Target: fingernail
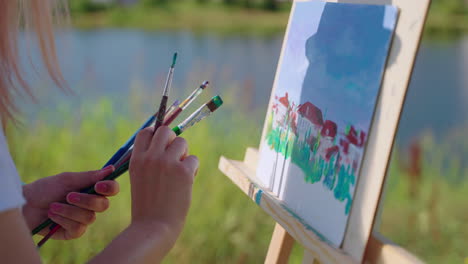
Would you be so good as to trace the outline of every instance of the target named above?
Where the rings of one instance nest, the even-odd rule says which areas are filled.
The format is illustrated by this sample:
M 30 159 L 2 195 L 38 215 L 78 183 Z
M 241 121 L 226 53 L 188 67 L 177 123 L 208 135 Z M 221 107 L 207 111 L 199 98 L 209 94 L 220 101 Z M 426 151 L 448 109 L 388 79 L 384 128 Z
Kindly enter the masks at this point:
M 62 205 L 58 203 L 54 203 L 50 205 L 50 211 L 53 212 L 60 212 L 61 208 L 62 210 Z
M 113 165 L 109 165 L 105 167 L 100 171 L 103 172 L 107 172 L 112 170 L 113 169 Z
M 102 193 L 103 192 L 107 192 L 109 190 L 109 186 L 105 183 L 97 183 L 96 188 L 98 189 L 96 190 Z
M 100 180 L 107 175 L 113 170 L 113 165 L 109 165 L 105 167 L 98 171 L 94 175 L 96 181 L 98 181 Z
M 71 203 L 78 203 L 80 201 L 80 197 L 79 195 L 75 193 L 70 193 L 72 194 L 69 194 L 68 198 Z

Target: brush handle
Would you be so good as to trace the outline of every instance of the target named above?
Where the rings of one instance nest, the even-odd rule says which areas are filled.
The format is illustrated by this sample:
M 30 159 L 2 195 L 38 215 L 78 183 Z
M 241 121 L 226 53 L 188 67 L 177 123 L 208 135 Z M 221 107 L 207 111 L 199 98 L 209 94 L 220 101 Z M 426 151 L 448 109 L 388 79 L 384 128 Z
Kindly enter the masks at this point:
M 42 240 L 41 239 L 37 245 L 38 250 L 39 249 L 60 229 L 60 227 L 59 225 L 55 225 L 55 227 L 51 229 L 51 230 Z
M 114 180 L 123 174 L 128 171 L 129 167 L 130 160 L 128 160 L 120 166 L 113 172 L 112 173 L 101 180 L 100 181 Z M 81 193 L 93 194 L 97 194 L 96 190 L 94 189 L 94 185 L 82 190 L 81 189 Z
M 50 225 L 51 224 L 55 224 L 52 220 L 48 218 L 48 219 L 43 222 L 31 231 L 32 235 L 34 235 L 38 233 L 43 229 Z
M 166 117 L 164 121 L 163 125 L 169 125 L 171 123 L 179 116 L 183 109 L 179 107 L 176 108 L 176 109 L 172 111 L 170 115 L 166 116 Z
M 161 100 L 160 107 L 157 115 L 154 132 L 162 125 L 164 121 L 167 104 L 168 98 L 168 96 L 163 96 Z
M 115 162 L 119 160 L 121 156 L 125 154 L 127 151 L 133 144 L 135 140 L 138 133 L 145 128 L 150 126 L 154 121 L 155 120 L 155 116 L 160 114 L 158 113 L 155 115 L 153 115 L 147 119 L 147 121 L 130 137 L 127 141 L 111 158 L 102 168 L 106 167 L 110 165 L 115 165 Z

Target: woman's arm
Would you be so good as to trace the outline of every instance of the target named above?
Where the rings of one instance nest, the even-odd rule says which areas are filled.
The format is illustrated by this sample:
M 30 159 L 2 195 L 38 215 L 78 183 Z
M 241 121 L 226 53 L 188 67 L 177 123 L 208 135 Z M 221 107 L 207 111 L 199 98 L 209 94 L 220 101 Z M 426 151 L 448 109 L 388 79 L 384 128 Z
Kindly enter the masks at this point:
M 39 255 L 35 247 L 26 224 L 22 215 L 20 209 L 12 209 L 4 212 L 0 212 L 0 262 L 3 263 L 29 263 L 27 264 L 41 263 Z
M 160 263 L 170 250 L 177 237 L 170 233 L 171 232 L 169 227 L 162 225 L 138 225 L 132 224 L 120 234 L 97 256 L 89 264 L 108 263 L 122 264 L 135 263 Z

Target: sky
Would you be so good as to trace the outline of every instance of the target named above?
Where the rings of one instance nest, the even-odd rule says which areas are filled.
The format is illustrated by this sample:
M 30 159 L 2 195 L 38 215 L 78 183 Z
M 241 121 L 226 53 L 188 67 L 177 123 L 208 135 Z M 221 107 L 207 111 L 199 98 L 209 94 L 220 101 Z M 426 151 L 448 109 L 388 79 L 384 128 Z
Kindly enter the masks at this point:
M 331 120 L 337 123 L 339 131 L 343 131 L 346 125 L 351 124 L 367 132 L 371 121 L 385 63 L 397 17 L 397 10 L 391 6 L 351 5 L 314 1 L 310 2 L 296 2 L 294 13 L 294 18 L 291 22 L 281 61 L 276 83 L 276 95 L 283 96 L 287 90 L 289 96 L 296 104 L 310 101 L 321 109 L 325 119 Z

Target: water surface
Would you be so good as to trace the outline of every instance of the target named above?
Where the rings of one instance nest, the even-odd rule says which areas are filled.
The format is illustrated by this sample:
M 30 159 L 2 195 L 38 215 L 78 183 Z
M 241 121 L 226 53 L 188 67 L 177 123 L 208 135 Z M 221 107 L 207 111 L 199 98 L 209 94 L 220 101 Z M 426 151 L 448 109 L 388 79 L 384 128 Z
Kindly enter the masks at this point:
M 282 42 L 282 35 L 270 37 L 258 36 L 239 36 L 197 35 L 185 32 L 150 32 L 134 30 L 107 29 L 86 31 L 75 30 L 61 33 L 58 41 L 61 62 L 66 79 L 75 92 L 75 96 L 65 98 L 53 89 L 45 89 L 41 96 L 43 102 L 41 106 L 53 109 L 57 103 L 65 99 L 72 103 L 79 104 L 95 101 L 102 97 L 109 97 L 117 103 L 125 103 L 130 93 L 141 92 L 151 98 L 155 97 L 164 81 L 173 51 L 178 51 L 180 55 L 174 80 L 175 94 L 186 94 L 206 78 L 213 82 L 212 93 L 247 93 L 253 97 L 254 108 L 265 111 L 272 85 Z M 424 40 L 417 59 L 398 133 L 397 143 L 402 144 L 428 130 L 433 132 L 436 137 L 442 137 L 451 130 L 468 123 L 468 78 L 464 70 L 468 65 L 468 36 L 449 41 L 439 42 Z M 33 118 L 38 106 L 33 106 L 37 108 L 27 107 L 28 118 Z M 49 86 L 50 84 L 31 78 L 36 86 Z M 38 54 L 33 51 L 33 62 Z

